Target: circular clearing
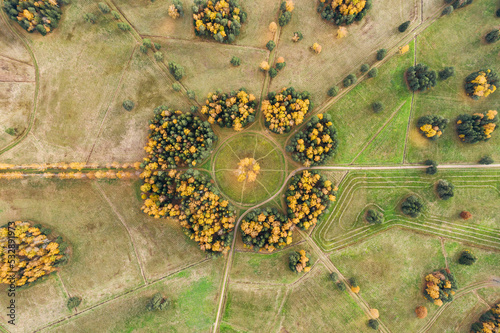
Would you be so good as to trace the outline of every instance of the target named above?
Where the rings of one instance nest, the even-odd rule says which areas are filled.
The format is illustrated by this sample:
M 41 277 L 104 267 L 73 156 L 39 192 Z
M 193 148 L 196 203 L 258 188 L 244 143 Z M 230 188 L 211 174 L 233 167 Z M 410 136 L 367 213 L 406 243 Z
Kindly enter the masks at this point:
M 230 138 L 223 143 L 216 153 L 213 168 L 215 175 L 215 179 L 220 190 L 230 199 L 236 204 L 241 206 L 252 205 L 259 203 L 269 198 L 277 192 L 283 183 L 285 176 L 285 161 L 282 152 L 278 146 L 261 134 L 254 132 L 238 134 Z

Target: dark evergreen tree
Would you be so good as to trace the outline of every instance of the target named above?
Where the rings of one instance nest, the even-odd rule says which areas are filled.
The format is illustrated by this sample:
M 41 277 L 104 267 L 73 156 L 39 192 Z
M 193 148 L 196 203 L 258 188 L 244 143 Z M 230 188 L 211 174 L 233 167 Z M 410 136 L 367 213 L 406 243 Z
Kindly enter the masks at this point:
M 401 32 L 401 33 L 406 31 L 409 26 L 411 22 L 409 21 L 407 21 L 403 23 L 398 27 L 399 32 Z

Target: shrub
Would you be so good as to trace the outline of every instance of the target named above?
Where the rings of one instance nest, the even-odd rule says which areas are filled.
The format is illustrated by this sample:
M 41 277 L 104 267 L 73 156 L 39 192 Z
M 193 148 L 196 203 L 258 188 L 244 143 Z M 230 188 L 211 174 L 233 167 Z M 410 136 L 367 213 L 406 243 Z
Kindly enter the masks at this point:
M 482 70 L 472 73 L 466 78 L 465 83 L 465 90 L 468 96 L 476 100 L 477 100 L 481 97 L 486 97 L 495 92 L 498 84 L 498 77 L 496 73 L 490 69 Z
M 459 264 L 464 265 L 468 265 L 468 266 L 472 265 L 476 262 L 477 258 L 470 250 L 465 250 L 463 251 L 462 251 L 458 260 Z
M 125 31 L 130 31 L 131 29 L 131 27 L 127 24 L 122 22 L 118 22 L 117 25 L 120 30 Z M 145 48 L 146 53 L 147 52 L 147 48 Z M 143 47 L 142 44 L 141 47 Z M 145 53 L 144 50 L 143 52 Z M 142 49 L 141 50 L 142 52 Z
M 161 49 L 161 45 L 158 43 L 153 43 L 154 48 L 157 52 L 158 51 Z
M 338 276 L 337 273 L 333 272 L 331 274 L 330 272 L 329 278 L 334 282 L 336 282 L 338 280 Z
M 377 76 L 378 74 L 378 70 L 377 68 L 373 68 L 367 73 L 369 74 L 367 74 L 369 78 L 373 78 Z
M 201 113 L 209 116 L 208 121 L 212 125 L 215 121 L 221 127 L 232 128 L 237 131 L 241 131 L 243 127 L 255 120 L 255 115 L 257 104 L 258 102 L 253 94 L 249 94 L 243 87 L 239 91 L 227 93 L 209 93 L 205 104 L 201 109 Z
M 362 66 L 361 64 L 360 70 L 362 73 L 366 73 L 369 70 L 370 66 L 369 64 L 363 64 Z
M 339 281 L 336 284 L 337 288 L 341 291 L 345 291 L 346 289 L 346 285 L 343 283 L 345 282 Z
M 98 6 L 102 13 L 106 14 L 110 12 L 111 11 L 109 7 L 106 3 L 102 2 L 100 2 L 99 1 Z
M 260 70 L 264 72 L 269 71 L 270 67 L 269 63 L 266 61 L 262 61 L 259 66 Z
M 97 22 L 97 18 L 94 14 L 90 13 L 85 13 L 83 16 L 84 20 L 89 23 L 94 24 Z
M 489 156 L 484 156 L 479 160 L 479 164 L 487 165 L 495 163 L 494 162 L 494 160 Z
M 406 31 L 409 26 L 411 22 L 409 21 L 407 21 L 403 23 L 398 27 L 398 31 L 402 33 Z
M 168 64 L 169 72 L 173 75 L 176 80 L 181 80 L 185 73 L 184 68 L 180 65 L 174 62 L 169 62 Z
M 373 329 L 376 330 L 378 329 L 379 325 L 379 324 L 378 320 L 374 319 L 370 319 L 369 321 L 368 319 L 368 326 Z
M 405 199 L 401 205 L 402 212 L 406 215 L 407 215 L 414 218 L 419 216 L 423 210 L 424 206 L 424 205 L 421 200 L 421 199 L 414 195 L 411 195 Z
M 305 253 L 304 249 L 299 251 L 295 251 L 290 253 L 289 258 L 289 268 L 294 272 L 300 273 L 301 272 L 309 272 L 311 268 L 311 266 L 310 255 Z
M 467 211 L 463 211 L 460 213 L 460 217 L 465 220 L 467 220 L 471 218 L 472 216 L 473 215 L 469 212 Z
M 195 0 L 192 8 L 193 12 L 193 24 L 195 28 L 195 33 L 197 36 L 210 37 L 221 43 L 232 43 L 240 33 L 241 25 L 245 23 L 247 15 L 240 6 L 238 1 L 234 0 L 227 2 L 220 0 L 209 2 L 202 0 Z M 215 29 L 217 23 L 219 29 Z
M 455 75 L 455 71 L 454 67 L 446 67 L 442 70 L 438 72 L 440 73 L 438 75 L 440 80 L 445 80 L 449 78 L 450 77 Z
M 321 45 L 317 43 L 313 43 L 313 46 L 312 44 L 311 48 L 316 54 L 320 54 L 322 50 L 322 46 Z
M 142 53 L 146 54 L 148 50 L 148 48 L 146 46 L 142 45 L 141 44 L 139 48 Z
M 277 62 L 276 65 L 276 69 L 279 71 L 285 68 L 286 66 L 286 62 Z
M 14 136 L 17 136 L 18 132 L 16 128 L 8 128 L 4 131 L 9 135 Z
M 163 61 L 163 53 L 159 51 L 156 51 L 154 54 L 154 56 L 155 60 L 161 62 L 159 61 Z
M 317 171 L 305 171 L 293 176 L 285 193 L 287 209 L 287 214 L 289 218 L 295 225 L 303 230 L 307 230 L 310 226 L 314 226 L 321 218 L 324 213 L 328 208 L 331 202 L 336 201 L 336 196 L 337 187 L 333 187 L 331 182 L 323 178 Z
M 131 111 L 134 107 L 135 105 L 133 101 L 129 100 L 124 100 L 122 104 L 123 108 L 128 111 Z
M 291 228 L 294 224 L 289 220 L 275 208 L 269 208 L 265 209 L 257 209 L 252 211 L 243 219 L 240 227 L 243 243 L 251 248 L 255 247 L 257 249 L 272 252 L 276 249 L 280 249 L 292 242 L 292 233 Z
M 416 315 L 419 319 L 423 319 L 427 317 L 428 312 L 426 307 L 424 306 L 418 306 L 415 310 Z
M 303 39 L 303 34 L 301 32 L 297 31 L 296 33 L 295 31 L 292 37 L 292 41 L 294 42 L 297 42 Z
M 384 106 L 382 102 L 378 101 L 377 101 L 372 104 L 372 108 L 375 113 L 378 113 L 384 110 Z
M 339 91 L 339 88 L 336 86 L 331 87 L 328 91 L 328 95 L 331 97 L 334 97 L 338 95 Z
M 184 14 L 183 6 L 180 0 L 173 0 L 173 2 L 168 8 L 168 14 L 171 18 L 176 19 L 183 16 Z
M 498 10 L 497 8 L 496 15 L 498 17 L 500 17 L 500 7 Z
M 10 1 L 3 1 L 3 7 L 6 14 L 13 20 L 17 21 L 21 26 L 24 29 L 31 33 L 32 32 L 37 31 L 44 36 L 57 27 L 62 14 L 61 6 L 65 3 L 59 0 L 23 1 L 12 0 Z M 95 23 L 95 16 L 91 14 L 94 21 L 89 20 L 88 22 Z
M 265 118 L 265 126 L 273 132 L 279 134 L 288 133 L 293 126 L 301 124 L 304 118 L 312 106 L 308 92 L 298 92 L 292 87 L 288 88 L 284 88 L 278 93 L 270 92 L 268 95 L 268 99 L 263 101 L 261 108 Z
M 177 92 L 180 92 L 182 90 L 182 86 L 178 83 L 176 82 L 172 84 L 172 89 Z
M 276 46 L 275 42 L 272 40 L 271 40 L 267 42 L 266 47 L 269 51 L 272 51 Z
M 233 56 L 230 62 L 232 65 L 236 67 L 241 65 L 241 61 L 240 58 L 236 57 L 237 56 Z
M 411 91 L 422 91 L 430 88 L 436 86 L 437 82 L 436 81 L 437 76 L 435 71 L 430 70 L 427 65 L 421 64 L 417 64 L 416 66 L 412 66 L 407 69 L 406 74 L 406 78 Z
M 366 214 L 366 217 L 365 217 L 368 223 L 374 224 L 378 225 L 383 223 L 384 219 L 383 213 L 377 210 L 373 209 L 369 209 Z
M 448 15 L 452 13 L 454 9 L 453 10 L 453 6 L 450 5 L 450 6 L 445 7 L 442 12 L 441 15 L 443 16 Z
M 430 115 L 426 116 L 420 117 L 417 123 L 418 128 L 420 133 L 425 137 L 431 140 L 436 140 L 442 135 L 444 130 L 449 122 L 449 120 L 442 117 L 438 115 Z
M 287 151 L 291 153 L 294 160 L 301 163 L 307 167 L 321 165 L 325 163 L 330 157 L 334 155 L 338 145 L 336 130 L 332 123 L 330 115 L 317 114 L 311 118 L 303 129 L 294 135 L 286 149 Z
M 0 229 L 0 252 L 2 254 L 0 267 L 9 268 L 9 274 L 4 274 L 0 276 L 0 284 L 14 284 L 17 288 L 34 282 L 43 276 L 48 275 L 56 271 L 55 266 L 65 257 L 59 248 L 59 244 L 54 237 L 50 237 L 50 231 L 47 235 L 42 231 L 51 229 L 32 226 L 29 222 L 21 221 L 10 222 Z M 12 246 L 13 241 L 17 247 L 14 253 L 8 251 Z M 33 250 L 34 243 L 39 250 Z M 36 243 L 33 242 L 35 238 Z
M 146 305 L 146 308 L 148 311 L 163 310 L 167 309 L 170 303 L 168 299 L 163 298 L 161 294 L 160 293 L 156 293 L 148 302 Z
M 454 185 L 451 183 L 445 180 L 440 180 L 437 182 L 436 189 L 439 198 L 443 200 L 447 200 L 453 197 L 454 195 Z
M 194 91 L 192 90 L 187 90 L 186 93 L 189 99 L 194 100 L 195 100 L 196 96 Z
M 117 20 L 121 19 L 121 17 L 119 13 L 115 11 L 111 11 L 111 14 L 115 20 Z
M 478 322 L 473 323 L 471 326 L 470 332 L 473 333 L 496 332 L 498 332 L 500 328 L 500 303 L 498 303 L 490 309 L 481 315 Z
M 491 135 L 495 129 L 498 121 L 498 114 L 496 110 L 491 110 L 484 113 L 475 113 L 472 115 L 465 114 L 461 115 L 457 118 L 457 130 L 459 137 L 463 142 L 470 143 L 476 143 L 482 141 L 488 141 L 491 137 Z
M 278 72 L 276 69 L 277 68 L 270 68 L 269 73 L 270 77 L 273 78 L 277 76 Z
M 455 290 L 457 290 L 457 283 L 452 273 L 447 269 L 445 270 L 436 271 L 429 274 L 425 277 L 425 288 L 423 292 L 425 298 L 437 305 L 441 306 L 445 303 L 453 301 L 453 295 L 455 294 Z
M 371 0 L 361 1 L 342 0 L 338 1 L 330 0 L 320 0 L 319 5 L 317 10 L 321 15 L 322 18 L 335 24 L 336 25 L 347 25 L 351 24 L 355 21 L 359 21 L 366 15 L 367 11 L 371 8 L 372 2 Z
M 142 41 L 142 45 L 143 45 L 148 48 L 152 48 L 152 43 L 150 39 L 146 38 L 145 37 Z
M 432 160 L 427 160 L 423 163 L 426 165 L 428 165 L 428 167 L 426 169 L 426 174 L 431 175 L 433 175 L 437 173 L 437 166 L 438 166 L 437 162 L 436 162 Z
M 276 23 L 275 22 L 271 22 L 269 25 L 269 31 L 273 33 L 276 33 L 278 27 Z
M 495 29 L 486 34 L 485 39 L 487 43 L 493 43 L 499 40 L 500 38 L 500 31 L 499 29 Z
M 343 83 L 344 87 L 348 87 L 355 83 L 357 80 L 357 78 L 355 74 L 349 74 L 343 81 Z
M 377 51 L 376 58 L 379 62 L 380 61 L 384 59 L 387 54 L 387 50 L 385 49 L 380 49 Z
M 280 26 L 284 26 L 287 25 L 290 21 L 292 17 L 292 12 L 294 9 L 294 3 L 290 0 L 286 0 L 288 1 L 283 1 L 280 6 L 280 12 L 278 22 Z
M 82 299 L 81 298 L 77 296 L 72 296 L 74 297 L 70 297 L 67 302 L 67 308 L 70 310 L 77 307 L 81 304 Z

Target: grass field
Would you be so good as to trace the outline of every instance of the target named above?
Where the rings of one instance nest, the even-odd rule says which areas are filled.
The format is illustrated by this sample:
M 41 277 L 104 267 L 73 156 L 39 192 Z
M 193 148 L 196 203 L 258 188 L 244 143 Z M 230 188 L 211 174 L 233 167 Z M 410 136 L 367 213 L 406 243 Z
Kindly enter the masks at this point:
M 476 101 L 465 95 L 464 84 L 465 77 L 471 73 L 484 68 L 494 69 L 498 73 L 500 69 L 498 62 L 498 45 L 485 43 L 484 35 L 498 25 L 498 20 L 493 13 L 498 8 L 498 3 L 494 1 L 477 1 L 472 5 L 454 12 L 450 16 L 441 18 L 418 37 L 417 48 L 417 60 L 438 71 L 447 66 L 455 66 L 456 75 L 443 82 L 439 82 L 436 87 L 427 92 L 415 94 L 413 115 L 410 127 L 414 131 L 419 117 L 429 114 L 438 114 L 451 120 L 443 135 L 437 142 L 423 140 L 417 135 L 410 136 L 408 151 L 408 162 L 416 163 L 426 159 L 432 159 L 442 163 L 476 163 L 483 155 L 490 155 L 496 160 L 500 160 L 499 139 L 498 133 L 494 133 L 490 141 L 472 145 L 461 142 L 456 133 L 455 121 L 457 116 L 464 113 L 484 112 L 490 110 L 500 110 L 500 96 L 498 92 L 486 98 Z M 482 24 L 471 27 L 469 23 L 479 20 Z

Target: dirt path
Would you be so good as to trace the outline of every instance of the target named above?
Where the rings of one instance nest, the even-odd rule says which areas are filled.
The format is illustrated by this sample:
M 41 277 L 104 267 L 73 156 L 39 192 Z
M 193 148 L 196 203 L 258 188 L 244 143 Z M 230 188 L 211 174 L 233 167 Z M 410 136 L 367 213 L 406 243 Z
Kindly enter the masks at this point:
M 439 237 L 441 245 L 442 253 L 444 257 L 445 261 L 446 268 L 449 269 L 448 261 L 448 257 L 445 249 L 444 243 L 444 239 L 443 237 Z

